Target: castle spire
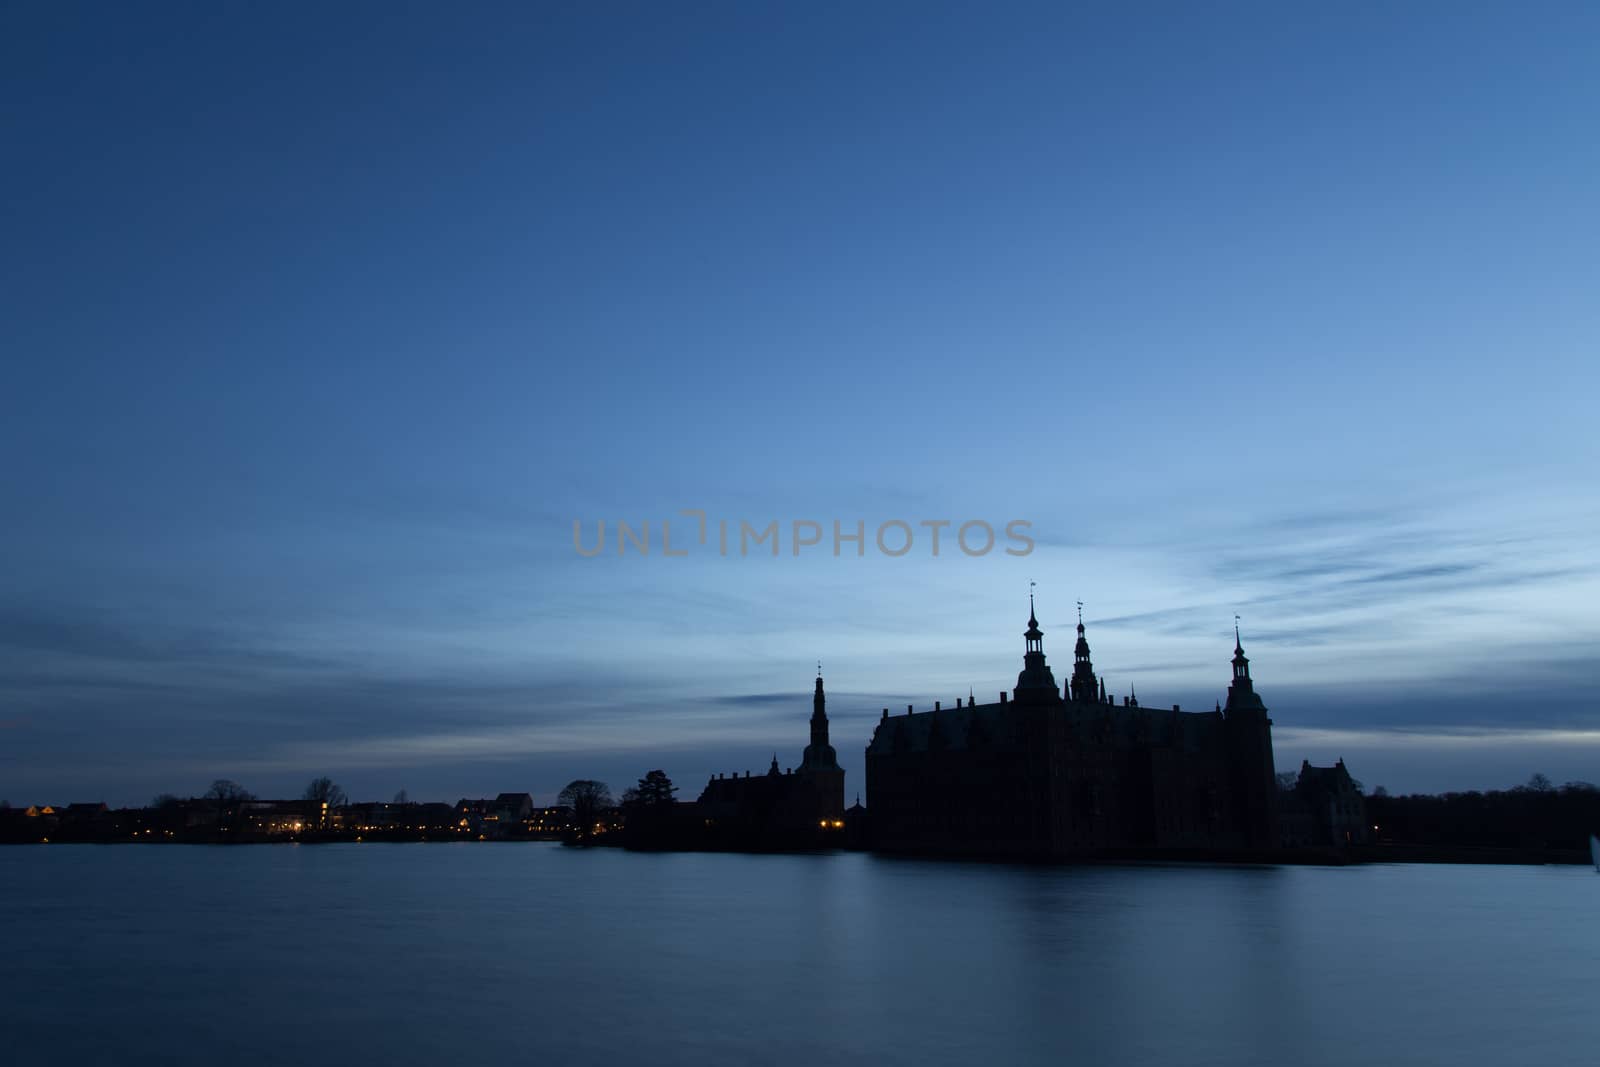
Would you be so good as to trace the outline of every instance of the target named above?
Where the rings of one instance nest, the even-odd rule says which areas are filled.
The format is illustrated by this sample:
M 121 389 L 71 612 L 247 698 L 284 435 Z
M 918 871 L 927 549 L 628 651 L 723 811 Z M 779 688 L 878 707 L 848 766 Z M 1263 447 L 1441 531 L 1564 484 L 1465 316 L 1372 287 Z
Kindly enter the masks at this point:
M 1060 693 L 1052 672 L 1048 666 L 1042 647 L 1042 632 L 1037 621 L 1033 595 L 1030 590 L 1030 612 L 1027 629 L 1024 633 L 1025 641 L 1024 668 L 1019 674 L 1014 696 L 1018 702 L 1049 703 L 1060 702 Z
M 1099 689 L 1092 662 L 1084 624 L 1082 620 L 1082 602 L 1078 601 L 1078 609 L 1077 638 L 1074 651 L 1074 663 L 1073 672 L 1068 687 L 1070 698 L 1078 702 L 1091 703 L 1103 698 L 1103 693 Z
M 1236 644 L 1232 661 L 1232 681 L 1228 690 L 1226 708 L 1230 711 L 1247 708 L 1260 709 L 1264 707 L 1259 695 L 1254 692 L 1249 670 L 1249 661 L 1244 652 L 1238 626 L 1238 616 L 1235 615 Z
M 1236 645 L 1232 662 L 1234 681 L 1244 681 L 1248 689 L 1250 681 L 1248 666 L 1248 659 L 1243 652 L 1239 629 L 1239 616 L 1235 614 Z

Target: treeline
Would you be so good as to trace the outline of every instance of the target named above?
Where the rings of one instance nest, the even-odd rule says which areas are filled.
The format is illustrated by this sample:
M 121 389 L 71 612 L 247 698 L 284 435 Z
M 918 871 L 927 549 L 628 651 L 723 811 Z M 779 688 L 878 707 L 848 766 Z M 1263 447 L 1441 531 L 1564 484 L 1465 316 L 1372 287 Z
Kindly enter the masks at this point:
M 1381 787 L 1366 799 L 1367 813 L 1379 841 L 1397 844 L 1569 850 L 1586 848 L 1590 834 L 1600 834 L 1600 789 L 1588 782 L 1570 782 L 1557 788 L 1544 775 L 1535 775 L 1528 784 L 1507 790 L 1389 796 Z

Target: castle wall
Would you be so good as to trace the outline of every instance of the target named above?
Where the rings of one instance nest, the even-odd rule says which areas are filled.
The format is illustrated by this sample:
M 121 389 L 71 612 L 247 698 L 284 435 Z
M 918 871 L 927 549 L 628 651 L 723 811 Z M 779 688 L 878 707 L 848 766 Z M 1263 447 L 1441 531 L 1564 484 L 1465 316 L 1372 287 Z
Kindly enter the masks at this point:
M 1052 705 L 997 704 L 896 716 L 880 722 L 867 752 L 867 795 L 875 845 L 886 850 L 1019 858 L 1067 858 L 1124 850 L 1271 847 L 1275 824 L 1271 810 L 1270 722 L 1262 711 L 1255 719 L 1059 701 Z

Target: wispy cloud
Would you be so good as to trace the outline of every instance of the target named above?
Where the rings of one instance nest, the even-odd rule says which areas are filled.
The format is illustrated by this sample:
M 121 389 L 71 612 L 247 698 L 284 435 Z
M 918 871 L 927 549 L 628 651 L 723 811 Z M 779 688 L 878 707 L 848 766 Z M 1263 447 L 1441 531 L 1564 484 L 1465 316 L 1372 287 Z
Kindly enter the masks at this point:
M 1276 744 L 1293 747 L 1307 745 L 1334 746 L 1352 750 L 1379 749 L 1388 752 L 1399 750 L 1432 751 L 1443 748 L 1468 747 L 1488 750 L 1509 745 L 1567 745 L 1600 748 L 1600 724 L 1591 729 L 1554 728 L 1476 727 L 1442 725 L 1429 727 L 1352 729 L 1322 728 L 1277 728 L 1273 734 Z

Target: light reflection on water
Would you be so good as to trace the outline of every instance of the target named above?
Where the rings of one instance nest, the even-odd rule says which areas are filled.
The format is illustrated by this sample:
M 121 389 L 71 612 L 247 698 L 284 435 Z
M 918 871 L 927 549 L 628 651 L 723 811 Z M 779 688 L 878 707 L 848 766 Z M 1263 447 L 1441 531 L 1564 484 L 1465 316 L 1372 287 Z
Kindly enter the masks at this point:
M 833 856 L 650 855 L 534 844 L 366 845 L 237 847 L 59 846 L 0 848 L 0 898 L 4 904 L 0 1013 L 10 1063 L 489 1064 L 650 1056 L 656 1063 L 794 1063 L 1389 1064 L 1587 1062 L 1600 1036 L 1600 879 L 1588 868 L 1385 866 L 1354 868 L 1117 867 L 1037 868 Z

